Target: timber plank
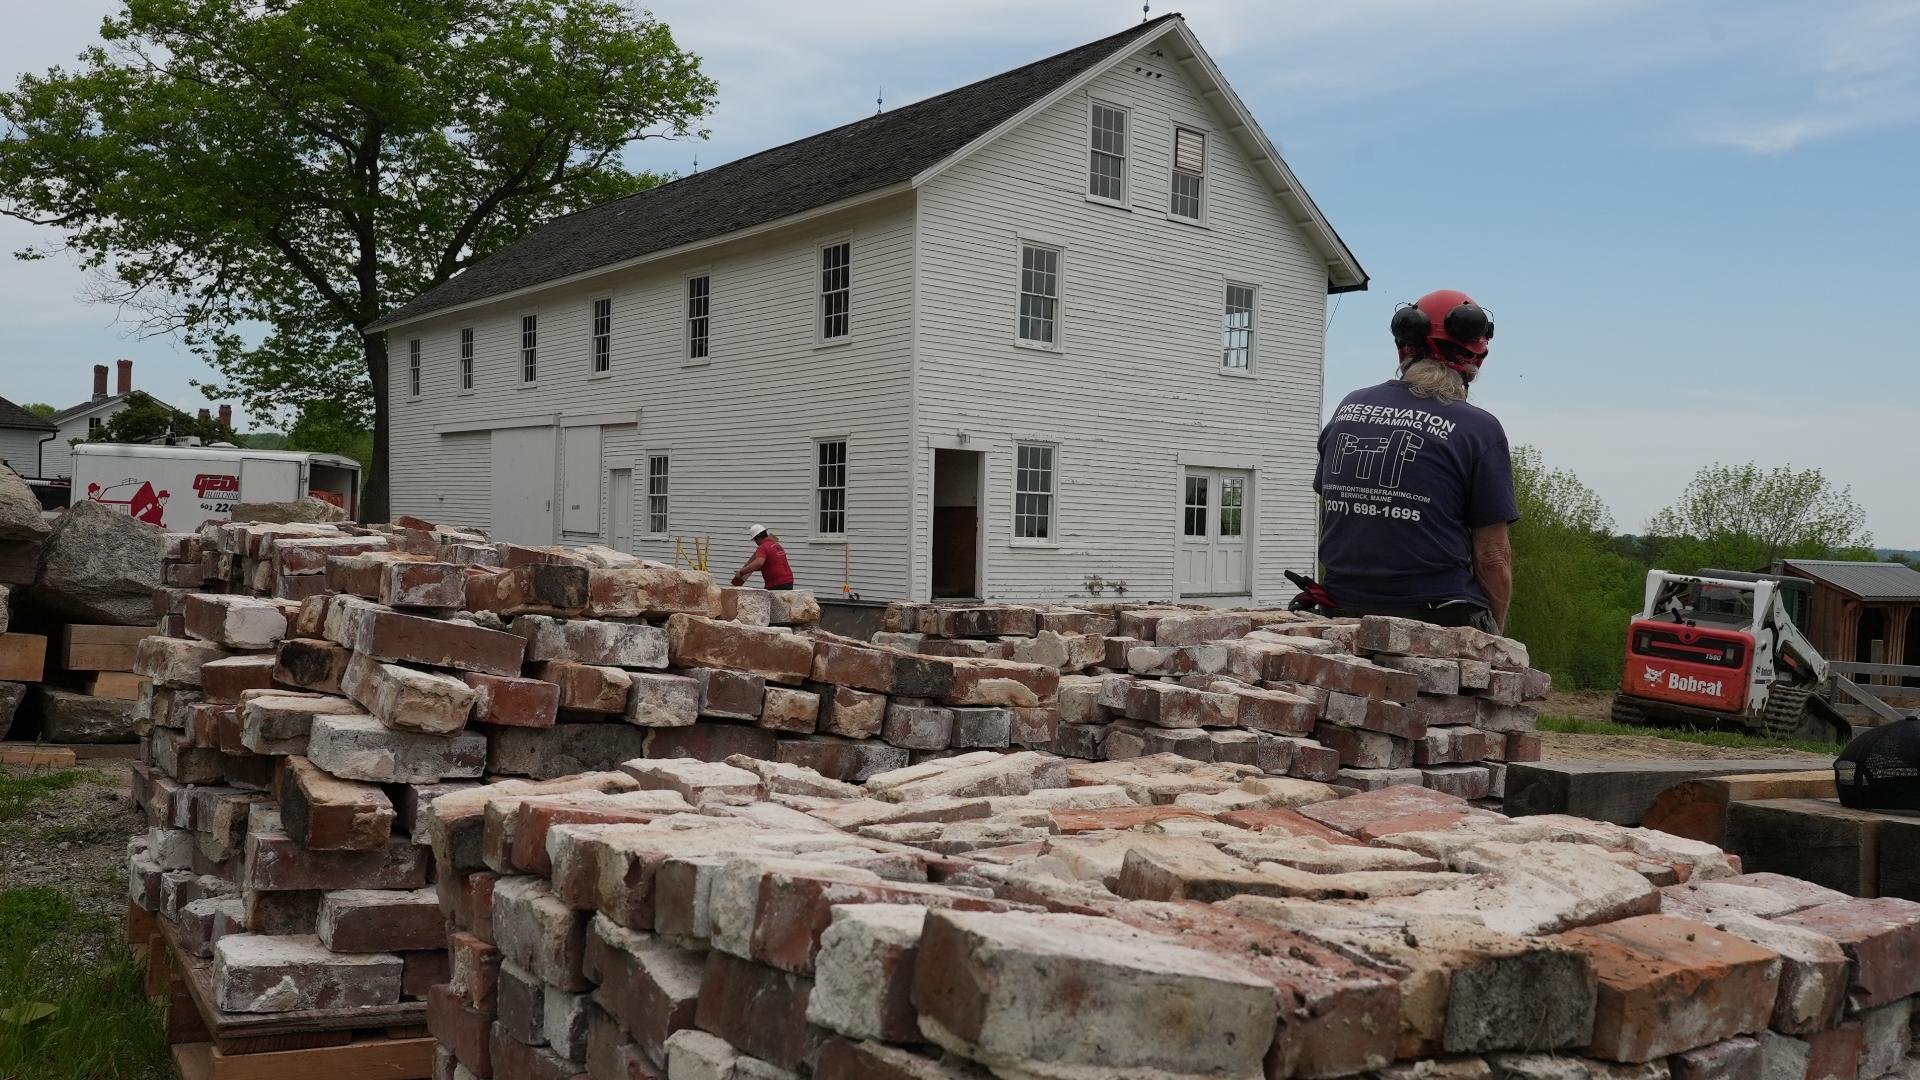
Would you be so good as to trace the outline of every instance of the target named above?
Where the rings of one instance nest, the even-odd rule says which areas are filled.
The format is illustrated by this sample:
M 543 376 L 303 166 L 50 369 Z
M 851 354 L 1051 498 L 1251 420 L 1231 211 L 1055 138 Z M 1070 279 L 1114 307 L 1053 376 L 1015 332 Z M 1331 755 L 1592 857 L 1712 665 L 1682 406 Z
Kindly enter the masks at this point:
M 391 1005 L 354 1008 L 306 1010 L 279 1014 L 247 1014 L 223 1012 L 215 1007 L 212 960 L 197 957 L 179 948 L 175 928 L 163 918 L 159 923 L 169 953 L 178 967 L 196 1009 L 216 1044 L 224 1051 L 275 1051 L 291 1042 L 310 1049 L 317 1042 L 339 1045 L 363 1030 L 425 1025 L 426 1019 L 425 1001 L 404 1001 Z
M 1786 798 L 1735 802 L 1728 807 L 1726 850 L 1741 857 L 1745 872 L 1772 872 L 1803 879 L 1859 897 L 1873 897 L 1879 894 L 1880 829 L 1889 816 L 1875 811 L 1850 809 L 1830 800 Z
M 1729 803 L 1778 798 L 1836 798 L 1836 789 L 1830 768 L 1803 772 L 1747 774 L 1681 781 L 1658 795 L 1644 816 L 1642 825 L 1675 835 L 1723 846 Z
M 172 1049 L 182 1080 L 426 1080 L 432 1076 L 435 1041 L 431 1038 L 371 1039 L 336 1046 L 245 1054 L 227 1054 L 211 1043 L 180 1044 Z
M 1880 860 L 1878 886 L 1880 895 L 1920 901 L 1920 816 L 1908 813 L 1887 814 L 1881 825 L 1879 851 Z
M 1509 762 L 1503 808 L 1509 816 L 1562 813 L 1627 825 L 1639 825 L 1659 794 L 1677 783 L 1709 776 L 1760 773 L 1793 772 L 1830 767 L 1830 759 L 1810 756 L 1750 759 L 1661 759 L 1618 761 Z
M 59 768 L 71 767 L 77 762 L 77 756 L 71 748 L 23 743 L 0 744 L 0 763 L 18 765 L 41 766 Z
M 32 683 L 44 681 L 48 639 L 42 635 L 10 632 L 0 634 L 0 681 L 28 682 Z
M 127 626 L 92 624 L 67 624 L 62 631 L 61 663 L 69 671 L 106 671 L 131 672 L 138 641 L 155 633 L 152 626 Z

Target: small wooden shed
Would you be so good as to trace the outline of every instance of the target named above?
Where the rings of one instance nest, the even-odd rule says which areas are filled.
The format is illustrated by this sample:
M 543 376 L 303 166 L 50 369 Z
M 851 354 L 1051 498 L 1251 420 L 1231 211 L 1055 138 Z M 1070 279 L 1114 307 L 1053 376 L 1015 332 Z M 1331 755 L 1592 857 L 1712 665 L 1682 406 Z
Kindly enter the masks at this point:
M 1827 660 L 1863 664 L 1920 665 L 1920 572 L 1901 563 L 1790 559 L 1777 564 L 1775 572 L 1815 583 L 1810 618 L 1802 630 Z

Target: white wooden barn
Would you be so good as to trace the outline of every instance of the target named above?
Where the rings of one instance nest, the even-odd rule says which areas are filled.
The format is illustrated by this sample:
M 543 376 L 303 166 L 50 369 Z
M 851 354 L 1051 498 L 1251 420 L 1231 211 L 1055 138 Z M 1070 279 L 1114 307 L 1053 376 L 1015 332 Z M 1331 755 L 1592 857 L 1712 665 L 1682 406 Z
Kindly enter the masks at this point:
M 556 220 L 383 318 L 391 363 L 391 510 L 490 528 L 498 538 L 530 543 L 603 543 L 667 562 L 696 536 L 711 539 L 713 568 L 728 572 L 750 553 L 747 525 L 764 522 L 783 538 L 803 588 L 880 600 L 955 597 L 1050 599 L 1102 594 L 1273 602 L 1292 595 L 1282 571 L 1313 568 L 1317 518 L 1311 487 L 1320 417 L 1327 294 L 1365 288 L 1366 276 L 1180 17 L 1167 16 L 1019 69 Z

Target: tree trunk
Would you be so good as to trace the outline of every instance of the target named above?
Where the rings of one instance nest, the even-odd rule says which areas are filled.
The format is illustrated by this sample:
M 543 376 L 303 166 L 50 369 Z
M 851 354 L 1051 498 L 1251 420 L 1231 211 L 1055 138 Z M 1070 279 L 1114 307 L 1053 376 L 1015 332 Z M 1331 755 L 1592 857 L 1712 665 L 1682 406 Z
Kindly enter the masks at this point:
M 374 404 L 373 457 L 365 476 L 360 503 L 360 520 L 364 522 L 385 522 L 390 518 L 389 495 L 389 407 L 388 355 L 385 333 L 377 333 L 363 336 L 364 357 L 372 388 Z

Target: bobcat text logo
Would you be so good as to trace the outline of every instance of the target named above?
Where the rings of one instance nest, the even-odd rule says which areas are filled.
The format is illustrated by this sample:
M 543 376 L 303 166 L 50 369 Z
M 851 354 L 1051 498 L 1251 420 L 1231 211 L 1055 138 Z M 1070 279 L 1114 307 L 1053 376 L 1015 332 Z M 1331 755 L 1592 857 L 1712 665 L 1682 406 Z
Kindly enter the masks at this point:
M 1710 681 L 1675 673 L 1668 676 L 1667 685 L 1668 689 L 1711 696 L 1719 696 L 1723 689 L 1723 681 L 1717 680 Z

